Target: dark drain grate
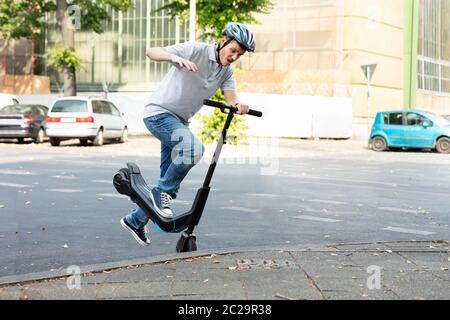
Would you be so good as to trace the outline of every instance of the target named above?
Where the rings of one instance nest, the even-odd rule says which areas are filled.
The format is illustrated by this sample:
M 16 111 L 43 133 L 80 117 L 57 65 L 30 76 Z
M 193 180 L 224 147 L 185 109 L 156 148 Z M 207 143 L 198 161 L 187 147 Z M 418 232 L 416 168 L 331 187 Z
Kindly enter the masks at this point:
M 260 259 L 238 259 L 236 261 L 238 270 L 261 269 L 299 269 L 299 266 L 295 262 L 286 260 L 282 260 Z

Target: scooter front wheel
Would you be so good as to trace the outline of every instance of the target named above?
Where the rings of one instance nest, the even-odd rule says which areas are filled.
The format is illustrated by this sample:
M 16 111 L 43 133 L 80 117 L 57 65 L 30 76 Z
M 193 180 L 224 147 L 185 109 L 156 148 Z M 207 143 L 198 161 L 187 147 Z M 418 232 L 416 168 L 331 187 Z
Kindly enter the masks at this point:
M 180 238 L 177 243 L 176 250 L 178 252 L 189 252 L 196 251 L 197 249 L 196 241 L 196 237 L 194 234 L 190 234 L 190 235 L 185 232 L 183 232 Z

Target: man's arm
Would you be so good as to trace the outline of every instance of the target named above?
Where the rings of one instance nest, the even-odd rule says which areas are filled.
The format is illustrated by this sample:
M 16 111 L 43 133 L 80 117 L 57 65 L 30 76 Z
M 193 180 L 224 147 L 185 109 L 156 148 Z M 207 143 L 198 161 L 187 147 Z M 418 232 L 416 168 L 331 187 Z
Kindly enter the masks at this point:
M 164 48 L 160 47 L 153 47 L 155 48 L 151 48 L 146 51 L 146 56 L 152 60 L 154 61 L 163 62 L 168 62 L 176 64 L 179 64 L 180 67 L 184 67 L 190 71 L 196 72 L 198 71 L 198 67 L 192 62 L 188 60 L 182 58 L 176 55 L 170 53 L 165 50 Z
M 238 114 L 244 114 L 248 113 L 249 109 L 249 106 L 245 104 L 240 103 L 235 90 L 224 90 L 223 93 L 226 100 L 228 104 L 232 105 L 238 108 Z

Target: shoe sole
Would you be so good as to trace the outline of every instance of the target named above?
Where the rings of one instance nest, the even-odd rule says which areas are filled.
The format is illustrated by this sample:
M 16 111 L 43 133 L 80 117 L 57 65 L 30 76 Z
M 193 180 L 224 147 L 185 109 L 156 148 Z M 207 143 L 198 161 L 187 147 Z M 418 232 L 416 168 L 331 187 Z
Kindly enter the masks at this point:
M 153 206 L 156 211 L 161 215 L 166 218 L 173 218 L 174 215 L 172 214 L 173 215 L 168 215 L 160 210 L 156 204 L 156 201 L 154 199 L 153 194 L 150 190 L 149 194 L 152 201 Z
M 145 242 L 140 239 L 134 232 L 131 228 L 128 227 L 124 221 L 124 219 L 123 217 L 120 221 L 120 223 L 124 229 L 125 229 L 130 232 L 136 241 L 142 246 L 147 246 L 151 244 L 146 242 Z

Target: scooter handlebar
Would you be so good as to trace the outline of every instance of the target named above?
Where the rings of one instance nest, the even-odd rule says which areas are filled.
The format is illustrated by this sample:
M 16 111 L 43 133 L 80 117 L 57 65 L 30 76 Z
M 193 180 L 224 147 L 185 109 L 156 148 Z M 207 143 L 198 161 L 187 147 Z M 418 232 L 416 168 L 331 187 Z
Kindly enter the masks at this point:
M 225 109 L 234 110 L 232 111 L 237 112 L 238 110 L 236 107 L 219 102 L 206 99 L 203 101 L 204 105 L 206 105 L 218 108 L 222 110 L 223 113 Z M 263 113 L 259 111 L 250 109 L 248 113 L 246 114 L 258 117 L 262 117 Z

